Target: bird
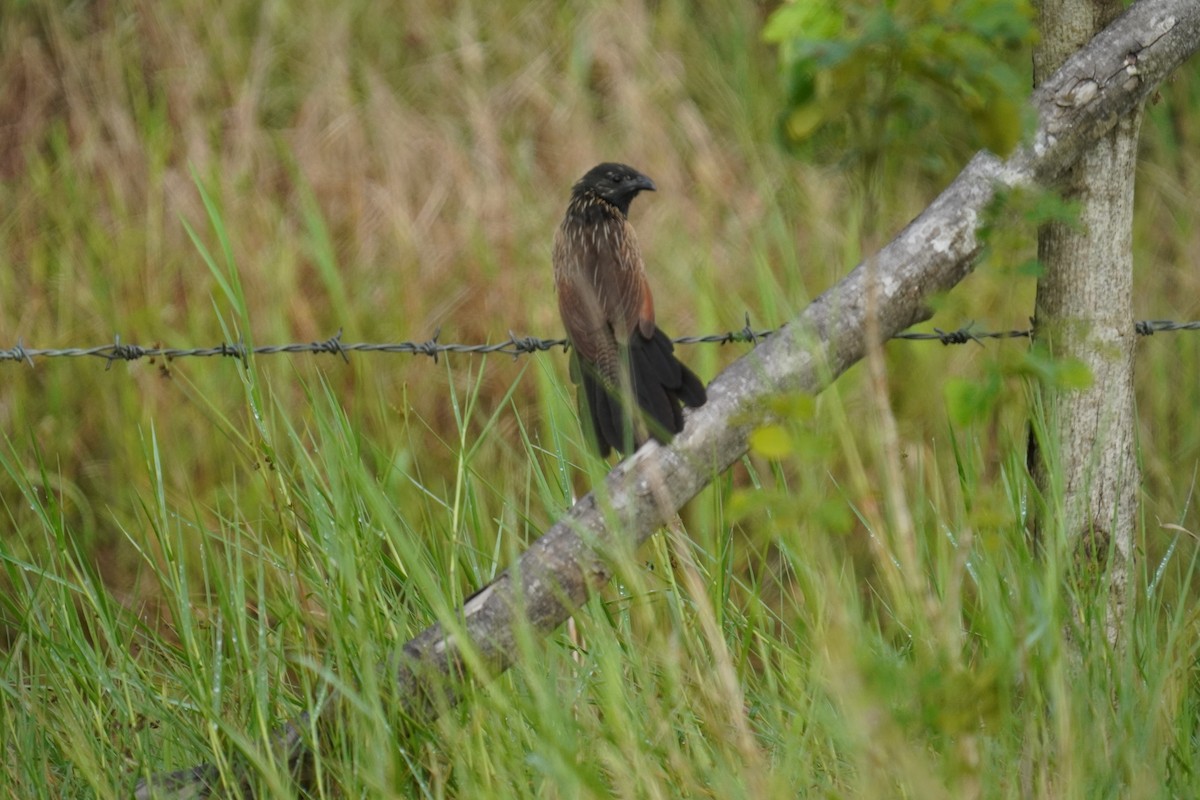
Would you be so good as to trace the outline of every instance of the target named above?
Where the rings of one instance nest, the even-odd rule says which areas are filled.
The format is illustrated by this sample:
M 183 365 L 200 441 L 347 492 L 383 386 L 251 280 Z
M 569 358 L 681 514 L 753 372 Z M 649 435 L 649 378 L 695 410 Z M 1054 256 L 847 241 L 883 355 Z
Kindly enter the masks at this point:
M 651 438 L 666 443 L 683 429 L 683 406 L 698 408 L 707 401 L 705 386 L 695 373 L 676 358 L 672 341 L 657 325 L 653 300 L 635 230 L 627 218 L 631 202 L 640 192 L 657 190 L 653 180 L 626 164 L 606 162 L 593 167 L 573 185 L 567 209 L 553 241 L 552 258 L 558 307 L 572 349 L 570 376 L 576 388 L 581 425 L 602 459 L 614 450 L 623 455 Z

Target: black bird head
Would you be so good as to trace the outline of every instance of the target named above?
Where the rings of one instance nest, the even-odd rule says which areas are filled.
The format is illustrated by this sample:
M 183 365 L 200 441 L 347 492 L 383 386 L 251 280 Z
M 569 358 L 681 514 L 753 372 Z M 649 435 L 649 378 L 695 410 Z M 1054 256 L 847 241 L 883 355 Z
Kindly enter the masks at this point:
M 623 215 L 627 216 L 631 201 L 640 191 L 656 191 L 656 186 L 649 177 L 626 165 L 617 163 L 601 163 L 589 171 L 573 186 L 573 196 L 577 198 L 590 193 L 616 207 Z

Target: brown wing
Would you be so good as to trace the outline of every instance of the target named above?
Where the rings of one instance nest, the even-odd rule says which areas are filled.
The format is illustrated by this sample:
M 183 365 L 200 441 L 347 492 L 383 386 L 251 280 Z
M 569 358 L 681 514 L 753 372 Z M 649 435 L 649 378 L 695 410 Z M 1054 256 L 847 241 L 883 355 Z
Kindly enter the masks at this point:
M 615 381 L 617 377 L 617 343 L 627 343 L 635 328 L 647 339 L 655 330 L 653 302 L 648 289 L 636 235 L 625 219 L 615 216 L 583 225 L 568 218 L 556 234 L 553 255 L 560 313 L 572 343 L 582 358 L 595 364 L 606 378 Z
M 587 276 L 594 273 L 595 256 L 590 250 L 586 233 L 578 222 L 568 218 L 559 229 L 555 238 L 553 254 L 556 287 L 560 314 L 569 339 L 579 356 L 589 362 L 597 362 L 603 353 L 616 350 L 616 342 L 601 304 L 600 293 L 595 290 Z
M 655 329 L 655 316 L 653 300 L 648 283 L 637 237 L 632 225 L 626 219 L 621 219 L 619 241 L 616 251 L 617 268 L 615 272 L 618 289 L 619 303 L 609 310 L 609 318 L 620 336 L 623 331 L 625 343 L 635 327 L 646 340 L 653 336 Z

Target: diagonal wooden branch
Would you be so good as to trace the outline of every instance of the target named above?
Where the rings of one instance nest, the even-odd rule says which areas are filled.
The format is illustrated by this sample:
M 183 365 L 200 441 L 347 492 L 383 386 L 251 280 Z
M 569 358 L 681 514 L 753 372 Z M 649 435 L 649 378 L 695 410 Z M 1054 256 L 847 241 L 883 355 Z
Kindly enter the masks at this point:
M 976 232 L 997 190 L 1038 184 L 1050 185 L 1121 117 L 1138 108 L 1158 84 L 1200 47 L 1200 4 L 1192 0 L 1141 0 L 1064 64 L 1031 98 L 1040 123 L 1030 143 L 1006 160 L 979 153 L 937 199 L 880 252 L 856 268 L 774 336 L 725 370 L 709 387 L 709 403 L 690 416 L 686 429 L 668 448 L 651 443 L 617 466 L 605 479 L 603 509 L 595 491 L 581 500 L 508 570 L 465 603 L 451 630 L 438 623 L 404 645 L 393 668 L 406 715 L 425 719 L 454 701 L 454 684 L 470 672 L 461 643 L 469 639 L 472 662 L 492 674 L 507 669 L 518 650 L 516 638 L 519 624 L 548 635 L 610 578 L 611 568 L 603 553 L 637 546 L 671 518 L 678 509 L 747 450 L 750 431 L 771 419 L 765 400 L 784 391 L 818 392 L 867 353 L 868 290 L 876 335 L 883 340 L 931 316 L 925 298 L 950 289 L 969 274 L 982 247 Z M 204 797 L 217 777 L 215 767 L 205 765 L 155 778 L 137 788 L 136 797 Z M 280 732 L 276 755 L 301 772 L 310 755 L 305 720 Z

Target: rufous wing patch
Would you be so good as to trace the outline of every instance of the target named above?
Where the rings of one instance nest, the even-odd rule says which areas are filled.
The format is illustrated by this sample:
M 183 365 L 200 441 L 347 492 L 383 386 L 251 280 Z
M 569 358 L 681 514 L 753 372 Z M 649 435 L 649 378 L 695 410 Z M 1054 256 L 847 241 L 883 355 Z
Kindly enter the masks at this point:
M 643 276 L 641 283 L 641 304 L 638 315 L 638 323 L 639 331 L 644 338 L 649 339 L 653 336 L 655 329 L 655 314 L 653 298 L 648 282 Z

